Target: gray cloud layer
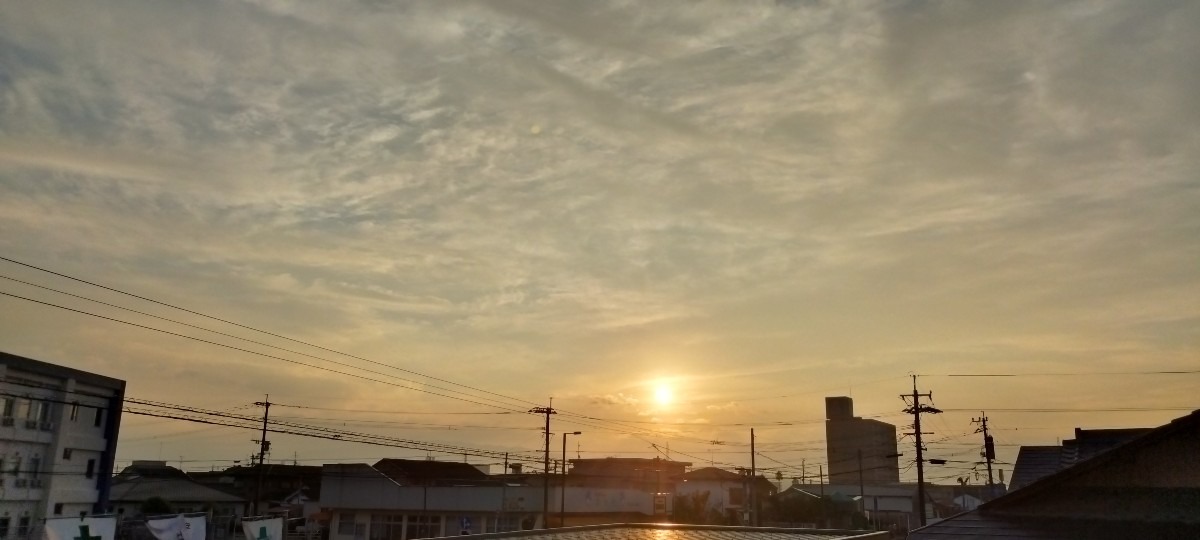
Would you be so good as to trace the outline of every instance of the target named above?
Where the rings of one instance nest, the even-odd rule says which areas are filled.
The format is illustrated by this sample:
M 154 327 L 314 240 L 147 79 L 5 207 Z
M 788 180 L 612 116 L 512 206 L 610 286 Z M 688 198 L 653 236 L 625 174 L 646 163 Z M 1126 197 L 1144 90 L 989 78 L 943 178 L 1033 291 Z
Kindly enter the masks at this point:
M 688 421 L 819 416 L 819 394 L 745 408 L 727 406 L 743 398 L 795 394 L 798 387 L 836 387 L 908 372 L 1193 368 L 1200 341 L 1200 106 L 1198 4 L 1187 2 L 940 3 L 758 2 L 501 2 L 412 4 L 245 2 L 159 4 L 115 1 L 86 7 L 44 2 L 0 6 L 0 251 L 11 256 L 423 371 L 541 401 L 548 394 L 610 405 L 614 414 L 646 412 L 643 384 L 658 377 L 675 378 L 695 403 Z M 134 394 L 152 394 L 214 351 L 128 331 L 95 331 L 94 324 L 4 298 L 3 348 L 104 371 L 156 362 L 164 373 L 130 373 Z M 268 390 L 352 404 L 367 387 L 350 380 L 323 389 L 305 370 L 289 370 L 275 391 L 245 381 L 238 386 L 253 396 Z M 1042 382 L 990 397 L 982 386 L 945 389 L 976 406 L 1044 395 Z M 220 352 L 221 362 L 259 374 L 273 369 L 266 360 Z M 891 410 L 902 381 L 875 396 L 857 396 L 870 409 Z M 1156 403 L 1176 404 L 1191 394 L 1182 381 L 1153 396 Z M 1096 382 L 1060 399 L 1088 403 L 1109 389 Z M 228 388 L 229 375 L 198 368 L 191 377 Z M 525 436 L 495 444 L 536 445 Z

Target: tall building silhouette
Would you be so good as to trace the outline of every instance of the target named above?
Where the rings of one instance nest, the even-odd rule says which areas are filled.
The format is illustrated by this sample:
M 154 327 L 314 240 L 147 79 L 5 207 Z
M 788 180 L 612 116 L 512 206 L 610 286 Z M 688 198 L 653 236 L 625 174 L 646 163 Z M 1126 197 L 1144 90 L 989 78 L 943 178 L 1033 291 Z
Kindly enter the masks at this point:
M 825 397 L 826 409 L 826 438 L 829 479 L 830 484 L 858 484 L 860 479 L 860 468 L 859 453 L 861 450 L 861 477 L 864 484 L 873 485 L 899 483 L 899 474 L 896 426 L 883 422 L 854 416 L 852 397 Z

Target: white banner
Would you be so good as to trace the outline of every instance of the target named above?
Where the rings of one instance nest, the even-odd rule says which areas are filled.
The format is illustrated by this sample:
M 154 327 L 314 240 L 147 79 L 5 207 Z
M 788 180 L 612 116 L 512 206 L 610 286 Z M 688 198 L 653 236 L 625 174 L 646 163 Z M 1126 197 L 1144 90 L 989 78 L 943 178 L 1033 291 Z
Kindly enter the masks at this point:
M 149 531 L 159 540 L 185 540 L 183 532 L 184 522 L 181 514 L 175 516 L 161 517 L 147 520 L 146 525 Z
M 206 540 L 206 526 L 207 516 L 203 515 L 195 515 L 193 516 L 183 516 L 183 540 Z
M 185 516 L 181 514 L 174 516 L 161 517 L 147 520 L 146 525 L 157 540 L 206 540 L 206 516 L 202 515 Z
M 242 521 L 245 536 L 247 540 L 283 540 L 283 518 L 267 518 L 269 519 L 249 520 Z
M 61 518 L 47 518 L 44 529 L 46 540 L 115 540 L 116 517 L 109 517 Z

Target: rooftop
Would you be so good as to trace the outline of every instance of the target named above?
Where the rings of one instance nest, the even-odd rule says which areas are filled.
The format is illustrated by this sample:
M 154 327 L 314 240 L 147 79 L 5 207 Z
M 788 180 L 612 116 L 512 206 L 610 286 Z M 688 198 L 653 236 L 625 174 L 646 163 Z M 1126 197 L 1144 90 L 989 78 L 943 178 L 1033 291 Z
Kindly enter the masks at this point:
M 876 532 L 826 529 L 807 529 L 665 524 L 653 523 L 634 523 L 585 526 L 553 529 L 472 535 L 472 540 L 490 540 L 516 538 L 524 540 L 846 540 L 850 539 L 863 540 L 887 539 L 890 535 L 885 531 Z
M 414 460 L 386 458 L 379 461 L 374 465 L 375 469 L 403 485 L 428 485 L 440 482 L 476 482 L 488 480 L 488 476 L 477 468 L 467 463 L 424 460 Z
M 185 478 L 163 478 L 138 478 L 122 482 L 115 482 L 111 489 L 110 499 L 115 502 L 140 502 L 156 496 L 164 497 L 172 503 L 242 503 L 244 499 L 197 483 Z

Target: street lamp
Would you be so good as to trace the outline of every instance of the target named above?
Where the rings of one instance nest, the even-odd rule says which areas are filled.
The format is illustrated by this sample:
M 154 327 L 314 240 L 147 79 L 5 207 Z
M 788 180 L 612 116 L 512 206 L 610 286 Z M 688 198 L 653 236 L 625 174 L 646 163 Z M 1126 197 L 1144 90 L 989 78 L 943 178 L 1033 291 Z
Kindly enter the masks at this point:
M 567 469 L 566 450 L 566 439 L 568 435 L 581 435 L 581 431 L 577 431 L 573 432 L 564 432 L 562 435 L 562 461 L 563 465 L 562 470 L 562 481 L 560 487 L 560 527 L 565 524 L 565 498 L 566 476 Z

